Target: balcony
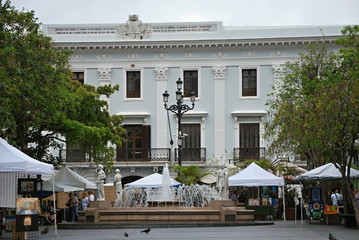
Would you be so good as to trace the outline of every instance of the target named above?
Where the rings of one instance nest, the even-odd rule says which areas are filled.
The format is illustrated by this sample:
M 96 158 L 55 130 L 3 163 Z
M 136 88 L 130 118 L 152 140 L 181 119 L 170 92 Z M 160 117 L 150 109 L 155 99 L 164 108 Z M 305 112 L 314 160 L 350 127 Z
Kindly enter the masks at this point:
M 88 159 L 86 154 L 85 151 L 78 149 L 63 149 L 59 151 L 59 153 L 60 159 L 64 161 L 65 162 L 89 162 L 89 159 Z
M 259 160 L 265 158 L 266 156 L 265 148 L 263 147 L 261 148 L 234 148 L 234 153 L 233 157 L 235 162 L 243 162 L 247 160 Z
M 206 148 L 183 148 L 181 151 L 181 158 L 182 162 L 185 161 L 206 161 Z M 176 148 L 175 153 L 175 158 L 177 162 L 178 160 L 178 148 Z
M 116 162 L 129 162 L 134 161 L 139 162 L 148 161 L 152 162 L 161 161 L 170 161 L 171 159 L 171 149 L 169 148 L 118 148 L 117 151 Z

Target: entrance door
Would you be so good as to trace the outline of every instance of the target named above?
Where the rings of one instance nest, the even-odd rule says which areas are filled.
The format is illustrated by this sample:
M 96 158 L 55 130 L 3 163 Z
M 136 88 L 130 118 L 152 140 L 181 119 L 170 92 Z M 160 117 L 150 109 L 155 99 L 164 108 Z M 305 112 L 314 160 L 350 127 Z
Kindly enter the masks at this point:
M 245 160 L 252 159 L 259 160 L 260 158 L 260 138 L 259 127 L 259 123 L 240 123 L 239 130 L 240 128 L 240 143 L 239 156 L 241 160 Z
M 150 146 L 150 125 L 127 125 L 123 127 L 126 129 L 127 136 L 126 134 L 126 143 L 122 148 L 118 148 L 118 161 L 146 161 L 150 160 L 151 151 Z
M 201 139 L 200 128 L 200 124 L 183 124 L 182 127 L 182 134 L 187 134 L 187 136 L 183 138 L 183 148 L 181 152 L 182 154 L 181 156 L 183 161 L 200 161 L 201 159 Z

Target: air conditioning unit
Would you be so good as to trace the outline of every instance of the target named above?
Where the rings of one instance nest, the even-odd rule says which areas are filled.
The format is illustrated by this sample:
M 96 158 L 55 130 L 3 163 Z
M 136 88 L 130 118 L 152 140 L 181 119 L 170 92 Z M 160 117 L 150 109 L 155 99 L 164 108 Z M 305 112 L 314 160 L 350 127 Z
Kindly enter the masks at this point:
M 158 171 L 158 167 L 153 167 L 153 172 L 157 173 Z

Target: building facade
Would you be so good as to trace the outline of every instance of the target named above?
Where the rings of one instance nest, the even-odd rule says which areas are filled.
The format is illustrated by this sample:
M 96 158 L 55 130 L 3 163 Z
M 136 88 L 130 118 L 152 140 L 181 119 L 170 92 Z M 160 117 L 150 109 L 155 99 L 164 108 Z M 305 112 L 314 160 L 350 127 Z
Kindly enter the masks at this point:
M 181 117 L 182 135 L 182 149 L 181 153 L 182 165 L 224 165 L 232 161 L 242 161 L 246 159 L 258 159 L 266 157 L 268 143 L 263 139 L 265 121 L 268 121 L 266 101 L 275 81 L 283 78 L 283 70 L 281 64 L 298 59 L 298 53 L 303 52 L 307 43 L 323 40 L 331 43 L 340 36 L 341 26 L 265 27 L 228 27 L 219 22 L 153 23 L 144 23 L 135 15 L 130 15 L 128 20 L 118 24 L 66 25 L 43 25 L 43 32 L 53 38 L 55 47 L 73 50 L 70 62 L 74 78 L 84 83 L 99 86 L 109 84 L 120 84 L 120 90 L 107 99 L 111 114 L 124 115 L 123 127 L 127 130 L 126 144 L 117 148 L 117 152 L 113 167 L 120 168 L 125 182 L 161 170 L 165 163 L 176 164 L 178 154 L 178 119 L 175 114 L 165 111 L 162 94 L 166 91 L 170 94 L 168 105 L 175 104 L 176 82 L 179 78 L 183 81 L 182 89 L 184 103 L 192 106 L 189 97 L 192 90 L 196 96 L 194 109 L 187 112 Z M 86 160 L 86 155 L 74 150 L 63 155 L 67 163 L 83 174 L 91 169 L 91 164 Z

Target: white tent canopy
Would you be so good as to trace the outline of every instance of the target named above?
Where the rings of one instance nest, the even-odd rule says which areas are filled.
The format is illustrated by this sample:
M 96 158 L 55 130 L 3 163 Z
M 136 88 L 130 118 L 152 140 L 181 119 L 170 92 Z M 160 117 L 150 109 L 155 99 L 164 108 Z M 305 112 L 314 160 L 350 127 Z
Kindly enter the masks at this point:
M 0 172 L 21 172 L 27 174 L 53 174 L 53 167 L 51 164 L 47 164 L 34 159 L 19 150 L 6 142 L 4 139 L 0 138 Z
M 324 165 L 307 172 L 301 175 L 300 175 L 295 179 L 298 181 L 310 181 L 329 180 L 338 180 L 342 179 L 342 175 L 338 168 L 332 163 L 329 163 Z M 351 168 L 350 171 L 350 177 L 353 179 L 359 179 L 359 171 Z
M 257 164 L 253 163 L 252 162 L 249 166 L 237 174 L 229 177 L 228 181 L 228 185 L 231 186 L 246 186 L 250 187 L 263 186 L 284 186 L 284 179 L 280 177 L 278 177 L 271 173 L 258 166 Z
M 145 188 L 147 187 L 151 187 L 155 188 L 156 187 L 162 187 L 162 178 L 163 178 L 162 174 L 156 173 L 155 173 L 148 176 L 142 178 L 131 183 L 126 184 L 125 186 L 134 188 L 135 187 L 141 187 Z M 170 186 L 172 187 L 181 185 L 181 183 L 171 178 L 170 181 Z
M 250 187 L 269 186 L 284 186 L 285 184 L 284 179 L 280 177 L 278 177 L 262 168 L 253 162 L 246 168 L 237 174 L 229 177 L 228 181 L 228 185 L 231 186 L 246 186 Z M 284 219 L 286 222 L 284 191 L 283 192 L 283 203 Z
M 0 207 L 16 208 L 17 189 L 18 179 L 27 175 L 42 174 L 53 174 L 53 167 L 51 164 L 47 164 L 34 159 L 27 155 L 22 152 L 8 143 L 4 139 L 0 138 Z
M 77 191 L 87 189 L 97 189 L 97 187 L 95 183 L 93 183 L 75 172 L 66 166 L 64 166 L 64 167 L 55 173 L 53 179 L 49 176 L 43 176 L 44 181 L 43 184 L 43 188 L 41 188 L 45 191 L 52 191 L 53 180 L 54 178 L 55 191 L 60 192 L 64 192 Z

